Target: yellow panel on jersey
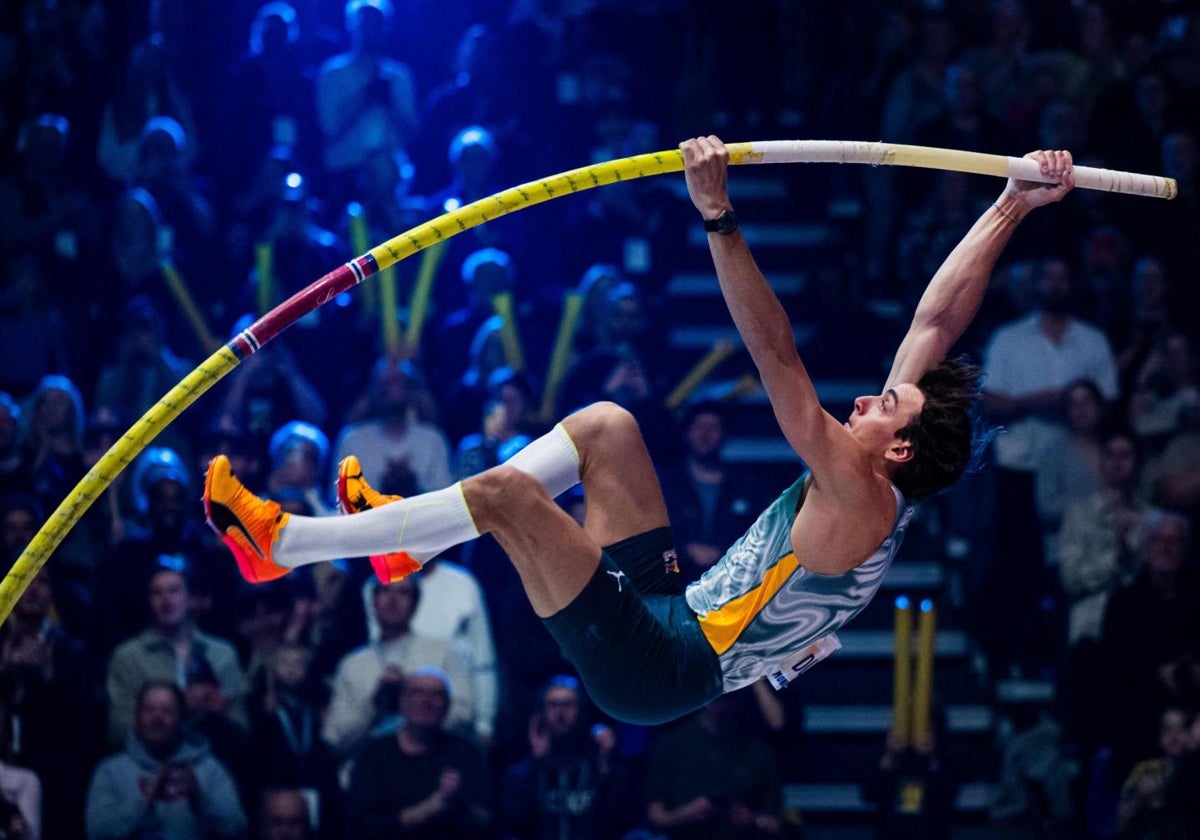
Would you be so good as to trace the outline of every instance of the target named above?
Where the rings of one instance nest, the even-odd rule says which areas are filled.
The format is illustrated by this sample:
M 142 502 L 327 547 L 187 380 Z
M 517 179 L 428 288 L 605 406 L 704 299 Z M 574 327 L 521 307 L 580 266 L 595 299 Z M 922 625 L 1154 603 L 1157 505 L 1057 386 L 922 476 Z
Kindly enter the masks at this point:
M 701 628 L 710 644 L 718 655 L 724 654 L 738 639 L 746 628 L 770 601 L 800 565 L 793 551 L 784 556 L 766 572 L 761 583 L 742 595 L 729 601 L 716 610 L 712 610 L 697 618 Z

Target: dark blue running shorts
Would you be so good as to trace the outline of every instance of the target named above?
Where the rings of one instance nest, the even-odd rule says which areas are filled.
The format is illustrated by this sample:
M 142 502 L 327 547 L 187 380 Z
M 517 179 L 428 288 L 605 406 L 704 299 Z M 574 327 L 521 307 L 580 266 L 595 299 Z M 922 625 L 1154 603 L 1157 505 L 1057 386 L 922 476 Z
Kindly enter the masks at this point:
M 661 527 L 604 548 L 596 574 L 569 605 L 543 622 L 578 672 L 592 700 L 606 714 L 629 723 L 651 725 L 667 722 L 712 702 L 723 691 L 720 664 L 683 595 L 670 529 Z

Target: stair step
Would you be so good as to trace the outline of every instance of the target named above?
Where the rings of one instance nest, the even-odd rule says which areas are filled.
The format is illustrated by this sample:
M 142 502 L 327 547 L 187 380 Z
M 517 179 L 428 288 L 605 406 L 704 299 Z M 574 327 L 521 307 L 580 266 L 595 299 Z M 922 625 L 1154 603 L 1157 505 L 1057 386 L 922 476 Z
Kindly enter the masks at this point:
M 815 735 L 875 734 L 887 733 L 891 723 L 892 709 L 891 705 L 810 705 L 805 707 L 804 730 L 806 734 Z M 979 704 L 951 705 L 946 708 L 947 725 L 950 732 L 960 734 L 982 734 L 990 731 L 993 725 L 994 715 L 990 706 Z
M 706 273 L 702 272 L 684 272 L 673 275 L 668 282 L 666 293 L 670 296 L 720 296 L 721 292 L 716 275 L 711 271 Z M 778 296 L 799 295 L 804 291 L 807 283 L 807 276 L 803 273 L 785 273 L 773 272 L 765 276 L 769 284 Z
M 839 244 L 841 238 L 837 229 L 830 225 L 822 223 L 743 223 L 739 226 L 747 242 L 756 250 L 765 250 L 776 248 L 801 250 L 805 249 L 832 248 Z M 688 232 L 688 246 L 707 251 L 707 232 L 699 225 L 693 225 Z
M 794 783 L 783 786 L 783 802 L 785 809 L 797 809 L 806 813 L 866 813 L 875 811 L 875 805 L 863 799 L 860 785 L 854 784 L 829 784 Z M 990 800 L 992 786 L 987 783 L 978 782 L 964 784 L 959 787 L 954 810 L 959 813 L 973 813 L 985 811 Z
M 940 589 L 944 585 L 945 575 L 942 564 L 936 561 L 906 561 L 893 563 L 881 585 L 882 589 L 911 591 Z
M 735 464 L 791 463 L 798 463 L 802 461 L 789 443 L 782 437 L 732 437 L 727 439 L 721 451 L 721 457 L 726 463 Z
M 884 658 L 891 659 L 894 653 L 893 630 L 844 630 L 836 633 L 844 646 L 834 655 L 844 658 L 850 657 L 862 659 Z M 935 656 L 940 658 L 947 657 L 962 658 L 967 656 L 970 651 L 969 639 L 966 633 L 960 630 L 941 630 L 936 633 L 935 644 Z
M 872 659 L 838 658 L 840 652 L 813 669 L 796 682 L 797 694 L 794 702 L 833 706 L 843 704 L 873 704 L 890 701 L 893 690 L 893 667 L 890 659 Z M 934 680 L 937 696 L 946 704 L 982 704 L 991 701 L 990 693 L 980 685 L 979 678 L 969 659 L 955 659 L 943 658 L 936 662 Z
M 709 348 L 721 340 L 742 347 L 742 340 L 736 328 L 732 326 L 691 326 L 674 328 L 670 331 L 668 341 L 671 348 L 678 349 L 686 349 Z M 814 327 L 807 325 L 793 327 L 793 336 L 797 347 L 802 347 L 810 341 L 816 332 Z
M 1047 680 L 1009 678 L 998 680 L 995 685 L 995 696 L 998 703 L 1015 705 L 1022 704 L 1044 705 L 1053 703 L 1057 697 L 1056 687 L 1053 681 Z

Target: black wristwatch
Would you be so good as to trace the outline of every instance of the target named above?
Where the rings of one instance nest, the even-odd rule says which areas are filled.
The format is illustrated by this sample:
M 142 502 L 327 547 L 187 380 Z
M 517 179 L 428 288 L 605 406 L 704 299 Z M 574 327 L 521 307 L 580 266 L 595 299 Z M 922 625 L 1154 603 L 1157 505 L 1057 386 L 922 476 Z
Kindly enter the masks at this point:
M 706 219 L 703 223 L 705 231 L 712 233 L 713 232 L 723 235 L 729 235 L 738 230 L 739 223 L 736 213 L 731 209 L 726 209 L 717 217 L 713 219 Z

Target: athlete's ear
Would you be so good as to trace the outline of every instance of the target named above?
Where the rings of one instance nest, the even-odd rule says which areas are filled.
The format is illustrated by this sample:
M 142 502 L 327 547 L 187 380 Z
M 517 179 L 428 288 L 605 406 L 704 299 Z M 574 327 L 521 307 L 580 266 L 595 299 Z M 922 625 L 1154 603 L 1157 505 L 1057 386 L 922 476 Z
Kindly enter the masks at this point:
M 914 455 L 914 450 L 910 441 L 902 440 L 897 439 L 888 449 L 885 454 L 885 459 L 892 463 L 901 464 L 911 460 Z

